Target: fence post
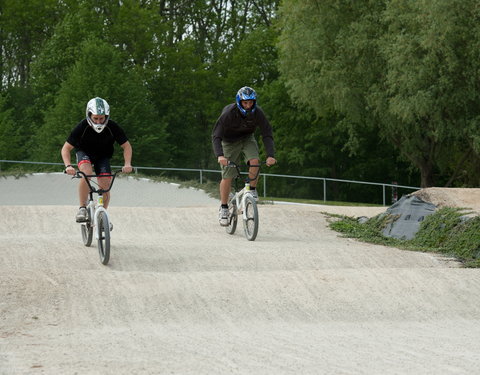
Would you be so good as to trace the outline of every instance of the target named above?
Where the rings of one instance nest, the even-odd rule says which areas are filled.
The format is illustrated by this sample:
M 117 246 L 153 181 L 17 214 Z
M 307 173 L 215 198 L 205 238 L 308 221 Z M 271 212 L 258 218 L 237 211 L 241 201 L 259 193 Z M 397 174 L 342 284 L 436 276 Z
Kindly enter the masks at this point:
M 326 202 L 326 179 L 323 179 L 323 183 L 324 187 L 323 185 L 324 191 L 324 202 Z
M 203 176 L 201 168 L 200 170 L 200 184 L 204 183 L 203 182 Z
M 266 186 L 267 175 L 264 175 L 263 188 L 263 196 L 266 197 L 267 185 Z
M 392 204 L 396 203 L 398 200 L 398 192 L 396 186 L 392 186 Z M 398 184 L 395 180 L 394 182 L 393 180 L 392 185 L 398 185 Z

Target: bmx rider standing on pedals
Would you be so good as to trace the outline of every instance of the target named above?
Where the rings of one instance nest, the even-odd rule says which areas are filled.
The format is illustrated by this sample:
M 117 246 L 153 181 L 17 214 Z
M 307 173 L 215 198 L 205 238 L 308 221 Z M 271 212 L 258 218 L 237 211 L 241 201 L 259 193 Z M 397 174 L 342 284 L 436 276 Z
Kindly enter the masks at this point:
M 224 108 L 213 129 L 212 140 L 214 152 L 222 171 L 222 179 L 220 183 L 220 194 L 221 206 L 219 210 L 219 221 L 221 226 L 228 226 L 229 213 L 228 208 L 228 200 L 231 189 L 232 178 L 236 177 L 237 172 L 235 168 L 227 167 L 229 161 L 239 164 L 242 154 L 250 165 L 259 165 L 259 149 L 254 135 L 256 128 L 260 129 L 267 156 L 266 165 L 270 166 L 276 163 L 274 156 L 274 144 L 272 128 L 261 108 L 257 104 L 257 93 L 251 88 L 246 86 L 239 89 L 236 96 L 236 103 L 228 105 Z M 258 194 L 256 190 L 258 178 L 250 182 L 253 196 L 258 201 Z M 251 167 L 249 171 L 250 178 L 254 178 L 258 167 Z
M 96 175 L 110 175 L 111 171 L 110 160 L 113 155 L 115 141 L 123 148 L 124 165 L 121 172 L 128 173 L 132 171 L 131 161 L 132 157 L 132 148 L 124 131 L 118 124 L 110 119 L 110 109 L 108 104 L 104 99 L 97 97 L 92 99 L 87 103 L 86 112 L 86 118 L 76 125 L 67 139 L 61 150 L 61 154 L 65 167 L 65 172 L 70 175 L 74 176 L 77 172 L 71 163 L 71 151 L 75 148 L 78 169 L 87 175 L 93 175 L 93 168 Z M 88 199 L 89 188 L 84 178 L 79 180 L 78 193 L 80 207 L 76 217 L 76 222 L 85 222 L 87 219 L 87 211 L 85 206 Z M 98 178 L 98 184 L 100 189 L 109 189 L 111 177 L 107 176 Z M 110 192 L 103 193 L 104 207 L 108 208 L 110 197 Z

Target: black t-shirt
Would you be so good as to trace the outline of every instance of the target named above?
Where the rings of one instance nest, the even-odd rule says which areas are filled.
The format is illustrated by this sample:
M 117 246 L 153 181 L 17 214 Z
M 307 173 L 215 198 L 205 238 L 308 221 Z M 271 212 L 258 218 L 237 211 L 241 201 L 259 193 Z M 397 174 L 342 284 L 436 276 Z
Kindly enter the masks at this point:
M 124 131 L 118 124 L 111 120 L 110 119 L 101 133 L 97 133 L 88 123 L 86 119 L 84 119 L 74 128 L 67 139 L 68 143 L 75 147 L 76 151 L 82 151 L 92 158 L 101 158 L 105 157 L 110 158 L 113 156 L 115 142 L 122 146 L 128 139 Z

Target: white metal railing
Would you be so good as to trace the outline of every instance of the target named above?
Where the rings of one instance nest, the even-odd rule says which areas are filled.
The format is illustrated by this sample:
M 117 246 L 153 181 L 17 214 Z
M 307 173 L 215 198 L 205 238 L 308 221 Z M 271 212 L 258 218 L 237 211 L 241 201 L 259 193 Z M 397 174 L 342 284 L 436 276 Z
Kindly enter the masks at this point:
M 416 187 L 394 184 L 380 183 L 370 182 L 351 180 L 337 179 L 321 177 L 286 175 L 281 174 L 259 173 L 263 178 L 263 195 L 266 196 L 267 192 L 267 177 L 291 178 L 295 179 L 318 180 L 323 181 L 323 200 L 327 201 L 327 181 L 337 182 L 370 185 L 382 186 L 383 198 L 383 205 L 386 206 L 386 187 L 391 187 L 395 189 L 400 188 L 412 190 L 419 190 L 420 188 Z M 171 171 L 194 172 L 199 172 L 199 181 L 201 185 L 203 182 L 203 175 L 205 172 L 212 173 L 221 173 L 221 170 L 198 169 L 190 168 L 180 168 L 158 167 L 139 167 L 135 166 L 133 168 L 136 174 L 140 170 L 160 170 Z M 0 160 L 0 163 L 31 164 L 44 165 L 56 165 L 63 166 L 63 163 L 42 162 L 26 161 Z M 120 168 L 123 166 L 111 166 L 115 168 Z M 1 164 L 0 165 L 0 172 L 1 170 Z

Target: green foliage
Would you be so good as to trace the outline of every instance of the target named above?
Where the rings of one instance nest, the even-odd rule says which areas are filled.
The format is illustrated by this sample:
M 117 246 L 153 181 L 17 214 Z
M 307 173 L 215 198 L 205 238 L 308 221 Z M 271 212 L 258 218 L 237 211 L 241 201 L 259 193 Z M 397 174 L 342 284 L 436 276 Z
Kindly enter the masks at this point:
M 425 1 L 408 2 L 395 0 L 389 2 L 383 19 L 388 30 L 380 41 L 380 52 L 386 62 L 384 87 L 379 87 L 375 95 L 377 99 L 382 97 L 386 105 L 380 105 L 383 111 L 389 111 L 398 121 L 385 121 L 382 126 L 383 133 L 387 138 L 396 140 L 403 154 L 422 170 L 423 177 L 422 186 L 431 186 L 434 182 L 434 166 L 437 165 L 444 170 L 453 170 L 465 151 L 470 151 L 469 138 L 479 130 L 466 126 L 479 116 L 478 104 L 479 96 L 477 88 L 479 73 L 477 68 L 478 54 L 477 48 L 478 44 L 478 18 L 476 14 L 476 2 L 460 0 L 431 2 Z M 452 154 L 459 147 L 460 152 Z M 453 154 L 457 156 L 457 160 L 452 159 Z
M 4 0 L 0 17 L 0 71 L 2 75 L 0 121 L 0 153 L 24 159 L 60 161 L 59 149 L 73 126 L 83 118 L 85 102 L 92 96 L 103 95 L 112 106 L 112 118 L 126 128 L 134 149 L 134 165 L 218 168 L 211 146 L 211 130 L 223 107 L 232 102 L 239 87 L 250 84 L 259 94 L 259 103 L 274 127 L 278 164 L 268 172 L 380 182 L 397 181 L 401 184 L 418 186 L 420 174 L 424 185 L 439 183 L 457 186 L 474 186 L 480 184 L 480 109 L 479 104 L 480 10 L 474 0 L 431 1 L 371 0 L 364 1 L 310 0 L 279 0 L 187 1 L 34 0 L 27 2 Z M 283 196 L 322 199 L 323 184 L 313 184 L 279 182 L 270 193 Z M 361 190 L 337 183 L 328 185 L 328 199 L 370 201 L 374 188 Z M 117 153 L 113 162 L 118 162 L 122 155 Z
M 21 128 L 16 125 L 15 117 L 13 112 L 13 108 L 9 108 L 7 105 L 8 101 L 6 96 L 0 96 L 0 159 L 9 160 L 17 160 L 22 158 L 22 151 L 20 147 L 21 141 L 20 132 Z
M 465 216 L 464 210 L 453 208 L 442 208 L 435 213 L 435 215 L 430 215 L 422 224 L 419 232 L 412 241 L 412 243 L 423 248 L 438 249 L 438 251 L 458 258 L 470 266 L 476 263 L 480 266 L 480 216 Z
M 446 240 L 442 248 L 445 252 L 449 251 L 456 256 L 465 261 L 466 266 L 473 267 L 480 267 L 480 217 L 477 216 L 467 221 L 460 221 Z
M 389 220 L 395 220 L 390 215 L 382 214 L 376 216 L 361 224 L 356 218 L 348 217 L 338 217 L 330 223 L 330 227 L 347 237 L 356 238 L 365 242 L 397 247 L 404 249 L 439 253 L 454 257 L 461 261 L 468 267 L 480 267 L 480 216 L 466 216 L 463 209 L 445 207 L 438 210 L 433 214 L 428 216 L 421 224 L 418 232 L 412 240 L 400 240 L 383 236 L 382 232 Z
M 432 248 L 443 247 L 445 242 L 451 234 L 455 227 L 459 224 L 461 215 L 462 215 L 460 210 L 452 208 L 442 208 L 433 215 L 428 215 L 421 224 L 420 229 L 413 241 L 416 244 L 423 247 Z
M 0 72 L 2 76 L 0 83 L 0 87 L 7 86 L 5 87 L 17 86 L 26 87 L 30 78 L 30 66 L 31 62 L 40 50 L 42 45 L 49 37 L 55 24 L 63 15 L 65 11 L 65 3 L 54 0 L 31 0 L 27 1 L 3 0 L 0 6 L 0 40 L 2 53 L 0 65 Z
M 96 96 L 104 97 L 111 105 L 111 118 L 119 123 L 125 130 L 136 150 L 135 157 L 136 162 L 144 164 L 155 163 L 160 163 L 164 160 L 165 148 L 165 132 L 162 123 L 158 121 L 158 117 L 153 106 L 149 101 L 147 92 L 140 79 L 131 67 L 126 66 L 118 51 L 107 43 L 98 39 L 92 38 L 81 44 L 80 57 L 68 74 L 60 89 L 54 105 L 46 115 L 46 124 L 37 132 L 37 140 L 38 148 L 35 154 L 44 161 L 56 161 L 60 150 L 68 135 L 75 125 L 85 117 L 85 106 L 89 99 Z M 118 163 L 123 160 L 120 155 L 116 155 L 111 163 Z
M 157 109 L 161 120 L 167 127 L 169 149 L 166 155 L 168 164 L 186 168 L 191 167 L 205 167 L 212 153 L 210 134 L 214 118 L 219 115 L 212 108 L 212 104 L 216 104 L 216 80 L 212 72 L 206 69 L 199 56 L 195 56 L 195 43 L 190 40 L 186 40 L 173 47 L 165 49 L 166 55 L 161 57 L 159 64 L 162 68 L 151 76 L 149 84 L 151 98 Z
M 258 27 L 246 36 L 238 45 L 233 52 L 232 60 L 228 67 L 227 86 L 231 92 L 235 92 L 241 87 L 246 86 L 250 86 L 257 89 L 263 87 L 266 83 L 274 81 L 278 76 L 278 72 L 276 64 L 277 58 L 277 52 L 275 44 L 275 38 L 276 36 L 274 28 Z
M 475 0 L 434 1 L 406 1 L 400 0 L 384 1 L 340 2 L 336 0 L 314 1 L 285 0 L 280 7 L 279 67 L 294 101 L 309 106 L 318 116 L 323 117 L 333 114 L 332 126 L 348 134 L 342 140 L 345 147 L 355 154 L 379 135 L 398 150 L 403 160 L 407 161 L 421 173 L 421 186 L 432 186 L 437 180 L 445 183 L 470 184 L 479 181 L 475 164 L 478 158 L 469 156 L 478 149 L 479 111 L 478 71 L 479 45 L 479 11 Z M 435 174 L 444 174 L 442 179 Z
M 37 108 L 42 112 L 51 105 L 69 71 L 80 55 L 81 51 L 80 47 L 83 42 L 90 37 L 102 37 L 101 21 L 86 9 L 80 8 L 76 12 L 68 13 L 55 27 L 53 35 L 44 45 L 37 58 L 32 65 L 32 84 L 37 100 Z
M 115 45 L 124 53 L 127 59 L 140 66 L 144 66 L 149 63 L 152 57 L 152 51 L 155 50 L 157 41 L 162 31 L 160 14 L 144 7 L 136 0 L 123 0 L 121 6 L 112 6 L 110 1 L 106 2 L 108 11 L 106 19 L 107 27 L 105 27 L 105 37 Z
M 366 242 L 391 246 L 397 246 L 402 242 L 396 239 L 387 237 L 382 234 L 382 231 L 393 218 L 389 215 L 378 215 L 370 219 L 365 223 L 360 223 L 357 218 L 334 215 L 329 215 L 337 218 L 330 221 L 330 227 L 335 230 L 341 233 L 346 237 L 355 238 L 361 241 Z

